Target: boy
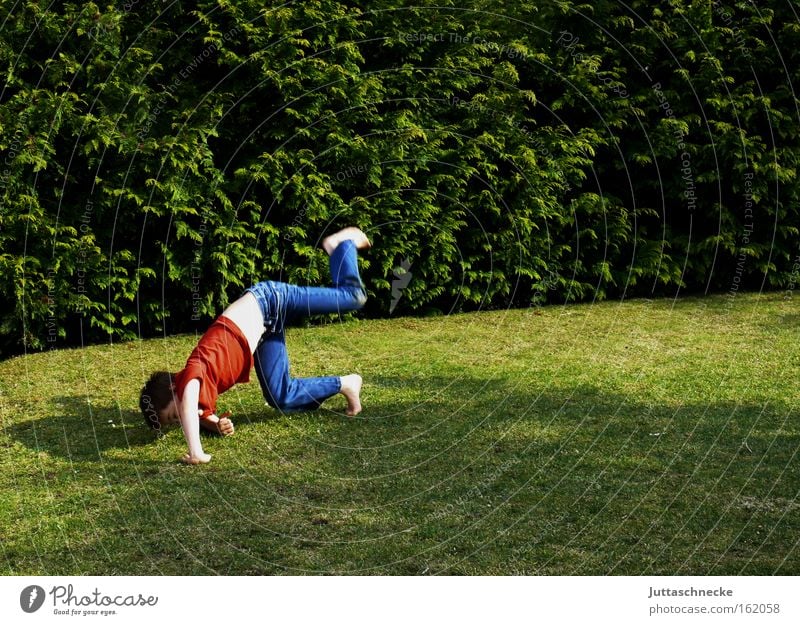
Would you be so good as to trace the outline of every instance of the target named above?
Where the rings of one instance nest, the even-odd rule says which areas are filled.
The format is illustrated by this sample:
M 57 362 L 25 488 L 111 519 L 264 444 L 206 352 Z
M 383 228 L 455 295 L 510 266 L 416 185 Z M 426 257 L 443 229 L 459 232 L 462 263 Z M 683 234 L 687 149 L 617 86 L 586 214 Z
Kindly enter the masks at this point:
M 140 407 L 147 423 L 155 429 L 180 423 L 189 449 L 182 461 L 188 464 L 208 463 L 212 457 L 203 451 L 199 433 L 200 427 L 228 436 L 234 432 L 233 423 L 224 415 L 220 418 L 215 414 L 217 396 L 238 383 L 249 381 L 249 371 L 254 365 L 266 402 L 279 410 L 314 409 L 330 396 L 340 393 L 347 399 L 347 414 L 353 416 L 361 412 L 360 395 L 362 379 L 357 373 L 340 377 L 290 378 L 285 340 L 285 323 L 294 316 L 357 310 L 365 304 L 366 294 L 358 273 L 357 250 L 370 247 L 370 242 L 361 230 L 352 226 L 325 238 L 322 245 L 329 256 L 332 287 L 303 287 L 270 281 L 257 283 L 225 309 L 204 334 L 190 356 L 184 369 L 176 374 L 155 372 L 141 391 Z

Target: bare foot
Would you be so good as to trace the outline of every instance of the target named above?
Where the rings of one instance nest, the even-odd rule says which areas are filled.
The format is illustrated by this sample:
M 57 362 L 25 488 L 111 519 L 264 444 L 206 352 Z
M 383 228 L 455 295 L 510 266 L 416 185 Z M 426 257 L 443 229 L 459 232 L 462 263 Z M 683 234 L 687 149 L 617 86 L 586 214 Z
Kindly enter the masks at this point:
M 346 414 L 349 416 L 354 416 L 361 412 L 362 408 L 360 400 L 360 393 L 363 381 L 361 376 L 357 374 L 350 374 L 341 377 L 341 387 L 340 392 L 347 400 L 347 407 Z
M 343 241 L 348 240 L 352 240 L 358 249 L 367 249 L 371 247 L 371 243 L 363 231 L 355 227 L 347 227 L 325 238 L 321 245 L 328 255 L 331 255 L 338 245 Z

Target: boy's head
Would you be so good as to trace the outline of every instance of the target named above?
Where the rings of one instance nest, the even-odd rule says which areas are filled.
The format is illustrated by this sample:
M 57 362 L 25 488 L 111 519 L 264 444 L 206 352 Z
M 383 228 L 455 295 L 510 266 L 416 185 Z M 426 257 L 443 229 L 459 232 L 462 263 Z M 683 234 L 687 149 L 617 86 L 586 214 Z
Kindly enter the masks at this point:
M 178 417 L 177 406 L 174 395 L 174 379 L 173 374 L 163 371 L 153 373 L 143 388 L 141 392 L 139 405 L 147 425 L 154 430 L 159 430 L 168 425 L 174 424 L 179 421 Z

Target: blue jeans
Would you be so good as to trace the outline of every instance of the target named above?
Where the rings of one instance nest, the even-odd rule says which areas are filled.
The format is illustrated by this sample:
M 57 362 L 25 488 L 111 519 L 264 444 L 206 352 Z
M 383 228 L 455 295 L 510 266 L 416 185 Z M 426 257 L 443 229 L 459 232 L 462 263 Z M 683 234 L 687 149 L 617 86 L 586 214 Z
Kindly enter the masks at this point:
M 302 410 L 318 408 L 324 400 L 340 391 L 341 387 L 340 377 L 329 377 L 291 378 L 289 370 L 289 363 L 285 340 L 285 325 L 296 316 L 353 311 L 361 308 L 366 300 L 366 293 L 358 272 L 357 250 L 353 241 L 345 240 L 338 245 L 329 259 L 332 287 L 297 286 L 280 282 L 267 281 L 258 283 L 246 290 L 255 296 L 262 310 L 266 330 L 254 354 L 256 372 L 265 398 L 268 404 L 280 410 Z

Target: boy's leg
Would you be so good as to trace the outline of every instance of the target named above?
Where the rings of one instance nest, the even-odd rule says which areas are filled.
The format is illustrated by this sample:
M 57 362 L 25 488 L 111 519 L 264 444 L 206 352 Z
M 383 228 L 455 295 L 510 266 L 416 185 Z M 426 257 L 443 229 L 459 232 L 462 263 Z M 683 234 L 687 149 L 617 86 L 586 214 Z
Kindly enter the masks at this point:
M 288 319 L 296 316 L 354 311 L 360 309 L 366 301 L 366 294 L 358 270 L 356 244 L 351 240 L 344 240 L 335 248 L 329 258 L 329 264 L 332 282 L 332 287 L 319 287 L 299 286 L 282 283 L 272 283 L 279 293 L 278 311 L 279 325 L 282 327 Z
M 355 374 L 341 377 L 290 378 L 284 330 L 287 321 L 294 316 L 352 311 L 361 308 L 366 300 L 366 293 L 358 272 L 357 255 L 357 244 L 352 240 L 346 239 L 338 242 L 330 254 L 329 262 L 332 281 L 332 287 L 305 287 L 276 282 L 262 282 L 247 290 L 252 291 L 261 305 L 265 323 L 268 328 L 254 354 L 256 371 L 265 398 L 270 405 L 280 409 L 293 410 L 317 408 L 325 399 L 340 392 L 348 399 L 348 414 L 356 414 L 361 410 L 360 399 L 361 377 Z
M 270 405 L 281 410 L 295 410 L 316 409 L 326 399 L 340 392 L 342 380 L 338 377 L 290 378 L 288 356 L 286 348 L 284 330 L 281 330 L 265 334 L 254 355 L 256 372 L 265 398 Z

